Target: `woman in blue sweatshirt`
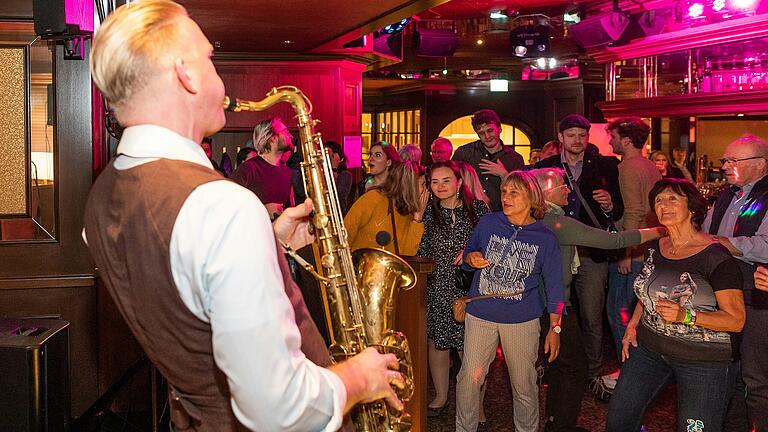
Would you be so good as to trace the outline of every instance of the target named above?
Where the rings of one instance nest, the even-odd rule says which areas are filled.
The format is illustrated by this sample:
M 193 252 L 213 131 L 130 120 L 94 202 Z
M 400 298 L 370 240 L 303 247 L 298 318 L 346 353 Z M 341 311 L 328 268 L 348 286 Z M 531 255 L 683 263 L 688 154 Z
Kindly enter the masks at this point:
M 549 354 L 550 363 L 556 358 L 559 350 L 560 321 L 564 300 L 559 244 L 554 234 L 538 220 L 545 215 L 546 207 L 541 190 L 533 176 L 526 172 L 514 171 L 507 175 L 502 184 L 502 211 L 481 217 L 464 251 L 466 270 L 476 269 L 469 296 L 497 295 L 470 302 L 466 307 L 464 359 L 457 380 L 457 400 L 456 431 L 474 431 L 478 427 L 479 393 L 489 367 L 495 356 L 497 346 L 501 341 L 513 391 L 514 423 L 517 432 L 536 432 L 538 428 L 539 411 L 535 364 L 537 358 L 540 329 L 539 319 L 545 310 L 550 314 L 551 327 L 545 339 L 544 351 Z

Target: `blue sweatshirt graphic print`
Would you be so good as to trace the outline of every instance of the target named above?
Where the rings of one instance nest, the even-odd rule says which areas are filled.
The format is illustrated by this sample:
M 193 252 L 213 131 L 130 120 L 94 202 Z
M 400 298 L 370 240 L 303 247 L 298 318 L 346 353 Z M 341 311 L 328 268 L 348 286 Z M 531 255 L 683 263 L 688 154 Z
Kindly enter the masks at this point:
M 551 313 L 561 313 L 564 297 L 559 245 L 554 233 L 539 221 L 523 226 L 513 225 L 501 211 L 481 217 L 464 251 L 465 258 L 470 252 L 479 251 L 490 262 L 489 266 L 475 272 L 469 295 L 474 296 L 489 294 L 509 294 L 502 297 L 483 299 L 468 303 L 466 312 L 483 320 L 501 323 L 521 323 L 540 317 L 545 309 Z M 464 264 L 465 270 L 473 270 L 469 265 Z

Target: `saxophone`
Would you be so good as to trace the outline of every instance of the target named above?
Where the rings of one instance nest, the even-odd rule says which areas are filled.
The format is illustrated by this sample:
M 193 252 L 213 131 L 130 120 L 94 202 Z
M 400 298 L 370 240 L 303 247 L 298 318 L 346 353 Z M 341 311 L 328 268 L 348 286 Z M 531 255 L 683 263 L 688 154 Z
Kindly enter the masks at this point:
M 314 212 L 309 223 L 316 239 L 313 245 L 319 267 L 314 268 L 285 245 L 286 251 L 319 281 L 331 340 L 329 350 L 333 362 L 340 362 L 371 346 L 383 353 L 393 353 L 397 356 L 405 383 L 405 389 L 393 388 L 401 400 L 408 401 L 414 393 L 413 372 L 409 347 L 405 335 L 393 329 L 395 304 L 399 290 L 412 288 L 416 282 L 416 275 L 411 266 L 399 257 L 382 249 L 361 249 L 351 252 L 348 242 L 329 155 L 322 144 L 320 134 L 313 131 L 317 121 L 311 118 L 312 104 L 298 88 L 291 86 L 280 86 L 269 91 L 264 99 L 256 102 L 225 98 L 224 107 L 230 111 L 262 111 L 280 102 L 289 102 L 296 111 L 304 160 L 301 164 L 306 195 L 313 200 Z M 356 405 L 350 413 L 356 431 L 367 432 L 403 432 L 411 430 L 411 415 L 394 410 L 383 400 Z

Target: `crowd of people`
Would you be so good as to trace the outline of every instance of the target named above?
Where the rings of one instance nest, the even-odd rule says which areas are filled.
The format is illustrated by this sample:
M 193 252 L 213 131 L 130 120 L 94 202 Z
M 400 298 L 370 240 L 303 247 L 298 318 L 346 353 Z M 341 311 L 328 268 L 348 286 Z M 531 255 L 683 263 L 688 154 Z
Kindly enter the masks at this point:
M 602 155 L 589 141 L 590 121 L 575 113 L 560 120 L 557 136 L 525 160 L 501 138 L 502 121 L 494 111 L 483 109 L 471 116 L 477 140 L 456 148 L 442 137 L 431 143 L 427 167 L 419 145 L 372 144 L 365 177 L 356 185 L 337 142 L 326 143 L 351 248 L 381 247 L 400 255 L 421 255 L 435 260 L 435 269 L 427 278 L 427 326 L 429 370 L 436 394 L 429 404 L 429 416 L 446 414 L 452 349 L 462 361 L 456 380 L 456 431 L 486 429 L 483 402 L 485 376 L 501 345 L 513 392 L 512 421 L 517 432 L 537 432 L 540 418 L 537 364 L 549 364 L 545 418 L 547 432 L 576 431 L 582 397 L 588 389 L 609 403 L 606 431 L 633 432 L 641 430 L 646 410 L 665 385 L 677 385 L 677 431 L 768 431 L 768 271 L 762 264 L 768 263 L 768 142 L 748 134 L 727 145 L 721 160 L 729 186 L 710 208 L 692 182 L 684 149 L 674 148 L 672 161 L 661 151 L 642 156 L 650 128 L 639 118 L 615 119 L 606 128 L 615 157 Z M 96 180 L 86 207 L 84 236 L 109 291 L 134 334 L 169 382 L 173 426 L 175 431 L 296 430 L 337 430 L 344 427 L 344 416 L 358 403 L 384 399 L 395 411 L 404 407 L 392 388 L 405 386 L 395 356 L 369 349 L 332 366 L 326 344 L 295 281 L 282 249 L 286 244 L 297 250 L 315 240 L 308 226 L 312 208 L 289 158 L 296 148 L 287 126 L 278 118 L 267 119 L 254 126 L 252 146 L 246 146 L 228 182 L 215 168 L 200 142 L 223 128 L 223 85 L 210 59 L 212 47 L 181 5 L 165 0 L 148 0 L 119 8 L 105 20 L 93 43 L 91 67 L 95 83 L 109 101 L 125 129 L 115 160 Z M 603 319 L 607 320 L 621 373 L 606 374 Z M 454 319 L 455 302 L 466 302 L 463 323 Z M 380 231 L 389 233 L 390 242 L 378 243 Z

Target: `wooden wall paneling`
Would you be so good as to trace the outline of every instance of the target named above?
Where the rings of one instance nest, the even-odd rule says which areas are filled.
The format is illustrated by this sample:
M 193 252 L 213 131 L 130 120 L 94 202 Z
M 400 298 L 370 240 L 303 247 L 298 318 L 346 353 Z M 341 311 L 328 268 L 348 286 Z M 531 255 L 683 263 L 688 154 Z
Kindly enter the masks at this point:
M 292 85 L 297 87 L 309 98 L 313 105 L 313 118 L 321 121 L 315 129 L 322 133 L 324 138 L 340 141 L 345 131 L 344 118 L 347 107 L 345 100 L 345 85 L 355 83 L 355 74 L 359 75 L 356 82 L 360 83 L 364 67 L 347 61 L 284 62 L 230 61 L 216 61 L 217 68 L 231 97 L 252 100 L 261 100 L 272 87 L 283 85 Z M 227 113 L 227 122 L 226 129 L 250 129 L 257 122 L 271 116 L 279 116 L 292 128 L 296 127 L 295 113 L 289 104 L 280 103 L 261 113 Z M 349 93 L 360 99 L 361 92 Z
M 86 61 L 63 61 L 63 45 L 56 46 L 54 60 L 55 105 L 54 125 L 56 146 L 55 152 L 57 189 L 54 198 L 57 207 L 58 229 L 55 241 L 7 243 L 0 244 L 0 307 L 0 315 L 16 316 L 59 314 L 71 323 L 70 341 L 71 397 L 72 414 L 78 417 L 97 397 L 97 356 L 96 295 L 93 285 L 93 265 L 81 236 L 84 208 L 92 177 L 91 91 L 87 57 L 90 44 L 86 42 L 85 49 Z
M 81 235 L 83 223 L 83 213 L 88 192 L 91 186 L 92 148 L 90 78 L 87 61 L 63 61 L 63 47 L 59 44 L 56 48 L 54 81 L 56 90 L 55 101 L 56 176 L 58 188 L 56 199 L 58 211 L 58 233 L 56 242 L 29 242 L 0 245 L 0 278 L 41 277 L 93 274 L 93 265 Z M 88 55 L 89 43 L 86 43 L 86 59 Z

